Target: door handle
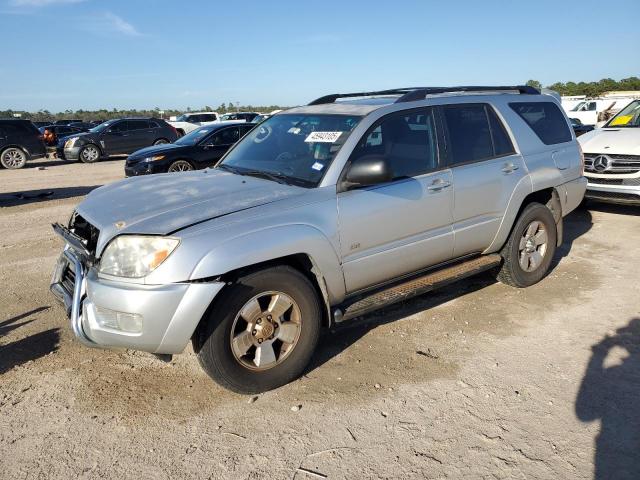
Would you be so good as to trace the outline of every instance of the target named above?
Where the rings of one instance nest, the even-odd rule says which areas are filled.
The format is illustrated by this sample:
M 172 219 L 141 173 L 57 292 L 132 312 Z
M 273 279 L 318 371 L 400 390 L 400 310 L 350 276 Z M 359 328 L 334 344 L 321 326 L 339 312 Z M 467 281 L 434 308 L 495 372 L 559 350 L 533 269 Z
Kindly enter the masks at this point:
M 513 163 L 511 162 L 507 162 L 509 163 L 505 163 L 501 171 L 506 174 L 510 174 L 519 169 L 519 167 Z
M 441 179 L 436 179 L 426 188 L 430 192 L 437 192 L 449 187 L 451 185 L 450 182 L 445 181 Z

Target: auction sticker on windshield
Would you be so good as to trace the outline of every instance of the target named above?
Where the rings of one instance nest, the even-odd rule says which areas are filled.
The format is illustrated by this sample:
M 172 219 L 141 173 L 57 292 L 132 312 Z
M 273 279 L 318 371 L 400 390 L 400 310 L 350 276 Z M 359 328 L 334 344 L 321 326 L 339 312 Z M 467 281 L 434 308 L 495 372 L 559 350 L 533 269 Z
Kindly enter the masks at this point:
M 312 143 L 320 142 L 329 143 L 335 143 L 343 132 L 340 131 L 336 132 L 327 132 L 315 131 L 306 136 L 305 142 Z

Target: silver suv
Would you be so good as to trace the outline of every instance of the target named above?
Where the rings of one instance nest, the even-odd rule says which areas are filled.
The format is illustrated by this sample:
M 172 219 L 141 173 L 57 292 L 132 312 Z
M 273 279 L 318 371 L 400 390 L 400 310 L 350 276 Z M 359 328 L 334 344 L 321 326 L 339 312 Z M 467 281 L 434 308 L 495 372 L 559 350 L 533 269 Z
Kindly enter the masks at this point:
M 543 279 L 562 240 L 562 219 L 582 202 L 586 186 L 580 152 L 569 122 L 554 99 L 529 87 L 404 88 L 377 92 L 329 95 L 271 117 L 251 131 L 211 170 L 127 179 L 95 190 L 77 207 L 67 227 L 53 225 L 66 244 L 53 275 L 51 290 L 65 304 L 75 336 L 86 346 L 130 348 L 166 356 L 183 351 L 190 340 L 203 368 L 218 383 L 239 393 L 262 392 L 297 379 L 311 359 L 322 328 L 360 317 L 370 311 L 482 271 L 492 270 L 501 282 L 523 288 Z

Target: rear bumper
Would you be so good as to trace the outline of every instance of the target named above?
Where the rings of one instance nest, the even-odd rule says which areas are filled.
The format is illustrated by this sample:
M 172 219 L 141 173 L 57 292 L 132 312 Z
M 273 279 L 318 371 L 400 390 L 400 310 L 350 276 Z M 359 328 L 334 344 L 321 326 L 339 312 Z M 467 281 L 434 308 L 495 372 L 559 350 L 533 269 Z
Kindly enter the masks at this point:
M 569 182 L 563 184 L 558 187 L 562 205 L 562 215 L 565 216 L 578 207 L 583 200 L 587 187 L 587 178 L 583 176 Z
M 65 306 L 74 334 L 83 345 L 91 347 L 110 348 L 124 348 L 164 354 L 179 353 L 183 351 L 211 302 L 225 284 L 220 282 L 202 283 L 176 283 L 164 285 L 145 285 L 110 281 L 98 278 L 95 268 L 87 266 L 80 255 L 67 245 L 56 264 L 50 287 L 52 292 Z M 139 328 L 127 331 L 112 325 L 116 314 L 131 318 L 135 317 L 139 323 Z

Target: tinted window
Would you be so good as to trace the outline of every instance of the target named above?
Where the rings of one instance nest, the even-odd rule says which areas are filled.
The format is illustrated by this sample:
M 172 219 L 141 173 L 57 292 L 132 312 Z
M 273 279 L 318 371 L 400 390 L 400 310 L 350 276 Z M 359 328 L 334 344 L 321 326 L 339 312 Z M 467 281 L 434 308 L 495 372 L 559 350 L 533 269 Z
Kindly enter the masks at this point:
M 570 130 L 565 118 L 556 104 L 551 102 L 519 102 L 509 104 L 512 109 L 527 123 L 540 139 L 544 143 L 548 145 L 569 142 L 572 138 Z
M 229 145 L 235 143 L 239 138 L 239 129 L 236 127 L 224 129 L 213 136 L 212 140 L 214 145 Z
M 362 139 L 352 154 L 351 159 L 369 155 L 384 155 L 388 162 L 395 178 L 411 177 L 420 175 L 437 168 L 437 140 L 433 111 L 429 109 L 409 113 L 405 112 L 388 116 L 383 119 L 370 130 Z
M 123 132 L 128 131 L 127 121 L 123 121 L 112 125 L 110 129 L 113 132 Z
M 448 134 L 450 153 L 450 161 L 456 164 L 486 159 L 494 156 L 491 132 L 485 107 L 481 103 L 471 105 L 453 105 L 444 107 L 444 116 Z
M 216 120 L 217 119 L 216 115 L 212 114 L 205 114 L 201 115 L 201 121 L 211 122 Z
M 147 123 L 149 124 L 149 128 L 161 128 L 160 124 L 154 120 L 151 120 Z
M 129 121 L 128 122 L 129 126 L 129 130 L 141 130 L 148 129 L 149 125 L 148 121 L 144 120 L 131 120 Z
M 488 115 L 494 147 L 494 156 L 501 156 L 515 153 L 515 150 L 511 141 L 505 129 L 503 124 L 497 116 L 493 108 L 487 106 L 486 109 Z

